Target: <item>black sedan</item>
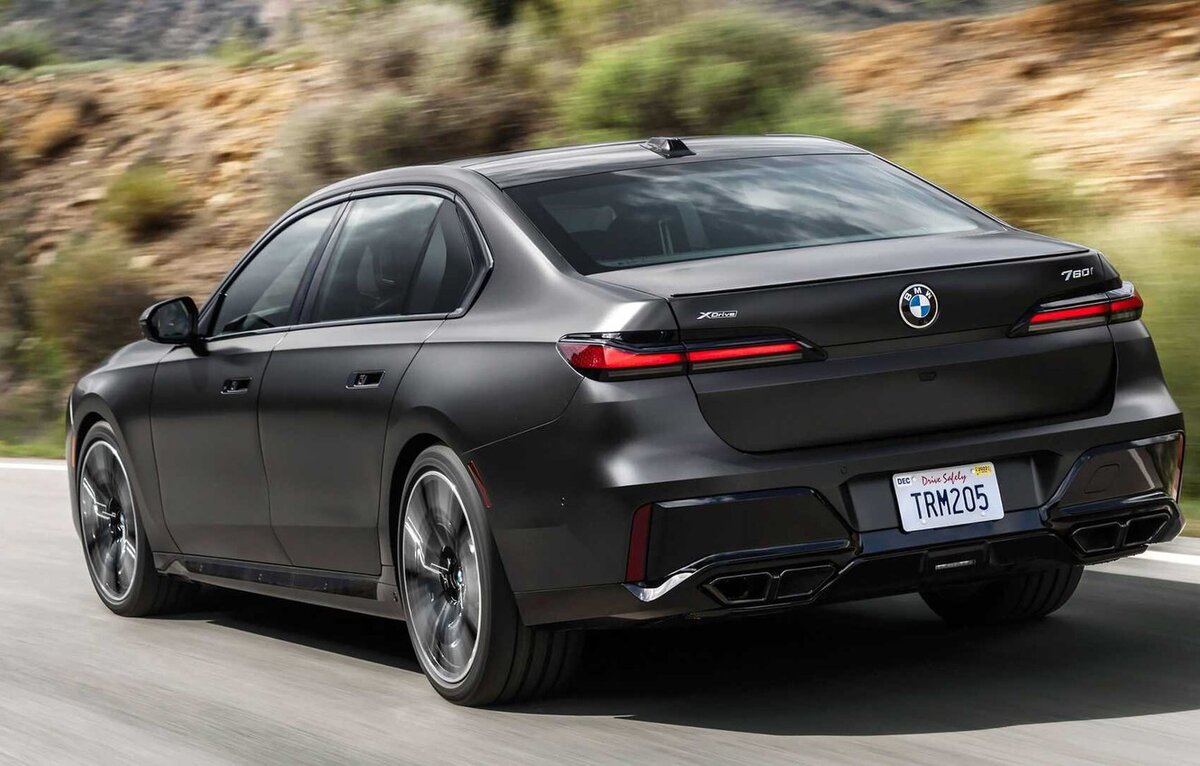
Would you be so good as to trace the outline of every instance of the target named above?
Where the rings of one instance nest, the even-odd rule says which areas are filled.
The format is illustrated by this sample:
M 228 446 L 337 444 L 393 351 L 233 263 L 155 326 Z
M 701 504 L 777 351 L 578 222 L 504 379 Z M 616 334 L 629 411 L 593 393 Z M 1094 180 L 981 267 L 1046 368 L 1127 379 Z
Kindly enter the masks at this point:
M 491 704 L 552 693 L 570 679 L 585 629 L 767 612 L 914 591 L 950 623 L 992 624 L 1040 618 L 1065 604 L 1086 565 L 1134 554 L 1178 534 L 1183 420 L 1164 383 L 1137 292 L 1096 250 L 1014 229 L 875 155 L 825 138 L 771 136 L 646 141 L 520 153 L 380 172 L 335 184 L 296 204 L 252 246 L 200 310 L 186 297 L 151 306 L 141 319 L 145 336 L 80 380 L 69 401 L 68 428 L 74 517 L 98 596 L 116 614 L 138 616 L 179 608 L 200 582 L 405 620 L 419 661 L 438 693 L 461 704 Z

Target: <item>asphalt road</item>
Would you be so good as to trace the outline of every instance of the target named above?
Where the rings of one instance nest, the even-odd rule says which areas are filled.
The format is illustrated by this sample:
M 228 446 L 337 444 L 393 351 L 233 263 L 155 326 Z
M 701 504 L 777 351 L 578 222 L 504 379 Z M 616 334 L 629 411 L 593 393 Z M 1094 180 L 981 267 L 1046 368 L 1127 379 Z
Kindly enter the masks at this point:
M 568 698 L 504 710 L 464 710 L 442 703 L 420 674 L 401 624 L 246 596 L 219 601 L 213 610 L 165 619 L 124 620 L 109 613 L 94 596 L 70 521 L 62 464 L 0 461 L 0 763 L 411 763 L 430 764 L 709 763 L 1198 763 L 1200 745 L 1200 541 L 1181 541 L 1130 561 L 1089 572 L 1071 604 L 1041 624 L 1003 631 L 947 629 L 913 596 L 811 610 L 795 617 L 667 630 L 594 634 L 589 644 L 580 681 Z

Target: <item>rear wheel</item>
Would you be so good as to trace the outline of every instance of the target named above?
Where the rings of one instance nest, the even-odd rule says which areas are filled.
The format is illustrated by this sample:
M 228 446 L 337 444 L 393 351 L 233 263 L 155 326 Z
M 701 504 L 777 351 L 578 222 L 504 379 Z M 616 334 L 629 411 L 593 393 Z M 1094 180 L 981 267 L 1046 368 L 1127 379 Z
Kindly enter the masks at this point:
M 408 631 L 421 667 L 435 689 L 450 702 L 475 706 L 523 700 L 555 693 L 567 683 L 577 663 L 582 637 L 577 633 L 528 628 L 522 622 L 498 556 L 483 507 L 466 470 L 452 450 L 435 445 L 417 457 L 406 482 L 398 544 L 400 579 Z
M 1029 621 L 1045 617 L 1065 605 L 1075 591 L 1082 575 L 1083 567 L 1078 565 L 1059 565 L 1054 568 L 1009 576 L 1003 579 L 926 591 L 920 594 L 928 606 L 948 623 L 959 625 L 989 625 Z
M 89 573 L 96 591 L 103 603 L 113 612 L 122 616 L 137 617 L 178 610 L 189 602 L 194 590 L 191 584 L 158 573 L 143 529 L 126 463 L 111 427 L 102 422 L 92 427 L 83 440 L 76 478 L 76 496 L 82 543 Z

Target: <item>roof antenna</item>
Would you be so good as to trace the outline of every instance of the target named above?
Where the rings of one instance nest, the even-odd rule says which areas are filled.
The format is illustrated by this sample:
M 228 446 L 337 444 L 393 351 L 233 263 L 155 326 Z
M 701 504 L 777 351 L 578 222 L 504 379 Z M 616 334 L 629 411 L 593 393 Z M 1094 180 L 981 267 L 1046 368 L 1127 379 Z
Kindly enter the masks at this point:
M 659 136 L 650 138 L 640 146 L 666 158 L 673 158 L 696 155 L 680 138 Z

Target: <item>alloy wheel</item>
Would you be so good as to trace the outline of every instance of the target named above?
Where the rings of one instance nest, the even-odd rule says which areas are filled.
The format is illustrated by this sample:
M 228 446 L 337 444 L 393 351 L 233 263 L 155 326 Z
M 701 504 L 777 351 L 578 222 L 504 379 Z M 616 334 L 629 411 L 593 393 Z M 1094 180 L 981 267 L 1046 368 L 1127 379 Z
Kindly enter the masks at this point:
M 89 447 L 82 461 L 79 478 L 78 497 L 82 537 L 89 568 L 94 580 L 107 600 L 116 603 L 127 598 L 133 585 L 137 567 L 138 547 L 138 529 L 131 486 L 123 463 L 115 447 L 105 440 L 98 440 Z
M 463 680 L 470 670 L 476 654 L 482 609 L 482 597 L 476 544 L 469 519 L 457 488 L 447 476 L 434 469 L 420 475 L 411 488 L 405 508 L 401 547 L 403 588 L 413 635 L 426 667 L 444 684 L 455 684 Z

